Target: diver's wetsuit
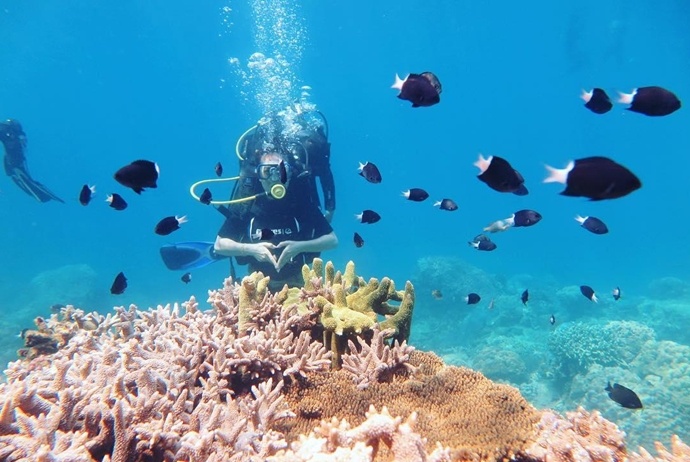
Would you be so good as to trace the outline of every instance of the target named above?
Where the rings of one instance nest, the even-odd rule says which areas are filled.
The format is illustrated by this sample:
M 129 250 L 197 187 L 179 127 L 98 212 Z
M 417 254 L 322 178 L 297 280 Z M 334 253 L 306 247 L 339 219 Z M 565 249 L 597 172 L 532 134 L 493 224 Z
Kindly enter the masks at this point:
M 24 151 L 26 147 L 26 136 L 22 129 L 21 125 L 15 120 L 10 119 L 0 123 L 0 141 L 4 146 L 5 151 L 4 162 L 5 173 L 25 192 L 36 199 L 41 202 L 47 202 L 51 200 L 55 200 L 64 203 L 64 201 L 51 192 L 48 188 L 33 179 L 29 174 Z
M 284 199 L 272 199 L 262 196 L 256 199 L 248 210 L 238 214 L 230 212 L 218 233 L 220 237 L 229 238 L 242 243 L 255 243 L 262 242 L 255 237 L 256 230 L 271 229 L 275 235 L 268 241 L 274 244 L 288 240 L 302 241 L 314 239 L 332 233 L 332 228 L 323 215 L 317 205 L 311 202 L 304 203 L 303 189 L 306 185 L 291 184 Z M 270 262 L 259 262 L 250 257 L 236 257 L 237 262 L 243 265 L 247 264 L 249 272 L 260 271 L 266 276 L 270 276 L 269 289 L 273 291 L 280 290 L 286 282 L 290 286 L 303 286 L 301 271 L 303 264 L 310 264 L 320 253 L 302 253 L 295 257 L 278 272 Z M 278 249 L 274 253 L 278 258 L 282 249 Z M 306 178 L 293 180 L 294 182 L 307 181 Z

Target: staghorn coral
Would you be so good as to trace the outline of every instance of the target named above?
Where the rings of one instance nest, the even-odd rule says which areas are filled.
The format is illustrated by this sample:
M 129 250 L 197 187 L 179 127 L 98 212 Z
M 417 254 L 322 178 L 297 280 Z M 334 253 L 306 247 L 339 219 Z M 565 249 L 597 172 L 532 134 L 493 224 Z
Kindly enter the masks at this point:
M 549 462 L 604 461 L 624 461 L 626 454 L 624 439 L 624 433 L 620 431 L 616 425 L 603 418 L 600 413 L 596 411 L 589 413 L 580 407 L 576 412 L 566 413 L 566 419 L 549 410 L 543 411 L 537 427 L 538 436 L 533 443 L 525 452 L 528 457 L 538 460 L 545 460 Z
M 349 351 L 354 353 L 343 355 L 343 369 L 351 373 L 354 381 L 360 389 L 367 388 L 371 382 L 387 382 L 400 368 L 409 372 L 414 372 L 415 368 L 409 362 L 410 354 L 414 351 L 414 347 L 408 346 L 405 341 L 400 345 L 396 339 L 392 348 L 385 343 L 384 339 L 391 335 L 391 331 L 382 331 L 375 328 L 370 345 L 359 337 L 359 350 L 350 339 L 349 343 Z
M 183 315 L 178 305 L 142 312 L 133 307 L 116 309 L 116 315 L 105 317 L 97 330 L 78 330 L 67 344 L 54 355 L 11 364 L 6 372 L 8 382 L 0 385 L 0 460 L 15 461 L 26 460 L 33 454 L 45 454 L 44 460 L 248 460 L 253 457 L 263 459 L 286 446 L 282 435 L 272 429 L 276 422 L 293 415 L 286 407 L 281 392 L 284 381 L 330 367 L 330 356 L 319 342 L 312 342 L 308 330 L 295 335 L 289 327 L 301 317 L 290 310 L 263 308 L 274 316 L 259 328 L 248 327 L 246 334 L 238 331 L 237 324 L 225 322 L 238 319 L 240 286 L 226 284 L 224 294 L 210 293 L 210 301 L 225 303 L 218 309 L 206 313 L 199 311 L 195 298 L 186 303 L 187 311 Z M 277 305 L 275 294 L 268 294 L 263 301 L 267 305 Z
M 639 449 L 639 453 L 633 452 L 629 460 L 631 462 L 685 462 L 690 461 L 690 447 L 681 440 L 677 435 L 673 435 L 671 439 L 671 444 L 670 451 L 664 447 L 663 443 L 657 442 L 655 444 L 655 449 L 657 453 L 656 457 L 652 456 L 647 450 L 641 447 Z
M 267 459 L 270 462 L 300 462 L 318 460 L 327 460 L 322 456 L 327 455 L 329 461 L 373 460 L 382 442 L 389 447 L 395 462 L 415 462 L 425 460 L 429 462 L 451 462 L 450 450 L 438 444 L 431 454 L 427 454 L 424 439 L 412 430 L 418 416 L 414 411 L 404 423 L 400 417 L 392 418 L 385 405 L 379 414 L 372 404 L 366 413 L 366 420 L 353 429 L 345 419 L 341 420 L 334 417 L 330 421 L 322 420 L 319 426 L 306 437 L 302 435 L 299 439 L 291 444 L 291 448 Z

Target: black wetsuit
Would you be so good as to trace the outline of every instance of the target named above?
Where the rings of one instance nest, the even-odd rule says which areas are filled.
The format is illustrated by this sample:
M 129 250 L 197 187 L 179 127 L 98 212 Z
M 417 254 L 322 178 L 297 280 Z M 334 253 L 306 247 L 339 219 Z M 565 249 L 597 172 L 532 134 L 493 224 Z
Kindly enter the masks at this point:
M 264 196 L 257 198 L 248 209 L 244 209 L 242 213 L 233 213 L 232 207 L 229 208 L 227 218 L 218 233 L 219 237 L 229 238 L 242 243 L 255 243 L 262 242 L 256 236 L 257 230 L 270 229 L 274 235 L 268 242 L 275 244 L 288 240 L 303 241 L 314 239 L 331 233 L 333 229 L 324 217 L 317 204 L 304 200 L 305 179 L 295 179 L 283 200 L 271 199 Z M 269 286 L 270 290 L 280 290 L 286 282 L 290 286 L 301 286 L 303 282 L 301 272 L 303 264 L 311 264 L 313 259 L 320 253 L 302 253 L 295 257 L 278 272 L 270 262 L 259 262 L 251 257 L 236 257 L 238 264 L 248 265 L 249 272 L 260 271 L 271 278 Z M 278 249 L 272 252 L 278 258 L 282 249 Z
M 5 151 L 4 162 L 4 168 L 7 176 L 10 176 L 17 185 L 25 192 L 40 202 L 46 202 L 53 200 L 64 202 L 46 187 L 32 178 L 29 172 L 26 163 L 25 151 L 26 145 L 26 136 L 19 122 L 10 119 L 0 123 L 0 141 L 4 146 Z

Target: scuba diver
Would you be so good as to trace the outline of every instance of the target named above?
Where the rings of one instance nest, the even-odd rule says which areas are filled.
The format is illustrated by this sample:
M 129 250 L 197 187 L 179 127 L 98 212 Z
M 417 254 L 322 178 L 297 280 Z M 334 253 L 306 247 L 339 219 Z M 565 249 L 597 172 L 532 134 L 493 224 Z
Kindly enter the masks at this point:
M 27 138 L 19 122 L 9 119 L 0 123 L 0 141 L 4 146 L 5 151 L 4 164 L 6 175 L 11 177 L 14 182 L 25 192 L 40 202 L 47 202 L 51 200 L 55 200 L 64 203 L 64 201 L 58 197 L 46 187 L 32 178 L 28 170 L 26 163 L 25 151 L 27 143 Z
M 263 118 L 239 138 L 235 150 L 241 164 L 238 177 L 203 180 L 192 185 L 189 192 L 199 201 L 195 190 L 199 185 L 224 181 L 236 181 L 229 201 L 210 201 L 226 218 L 214 242 L 186 242 L 161 247 L 161 255 L 167 268 L 186 270 L 200 267 L 222 258 L 235 257 L 238 264 L 248 265 L 248 272 L 260 271 L 270 278 L 270 290 L 278 290 L 286 283 L 290 285 L 302 285 L 301 269 L 303 264 L 308 264 L 324 250 L 336 247 L 338 240 L 330 224 L 335 208 L 335 186 L 330 166 L 330 148 L 326 118 L 318 111 L 296 104 L 285 110 Z M 322 206 L 317 185 L 317 177 L 321 186 Z M 231 275 L 235 280 L 234 267 L 231 261 Z

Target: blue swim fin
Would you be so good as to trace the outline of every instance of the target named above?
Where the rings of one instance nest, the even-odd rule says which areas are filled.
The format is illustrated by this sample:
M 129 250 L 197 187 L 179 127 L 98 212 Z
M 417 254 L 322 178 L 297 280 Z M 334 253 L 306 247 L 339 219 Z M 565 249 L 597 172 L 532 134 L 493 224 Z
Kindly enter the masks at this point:
M 188 270 L 200 268 L 217 261 L 229 257 L 218 255 L 213 250 L 214 246 L 214 242 L 197 242 L 191 241 L 165 245 L 160 248 L 160 253 L 164 263 L 169 270 Z

